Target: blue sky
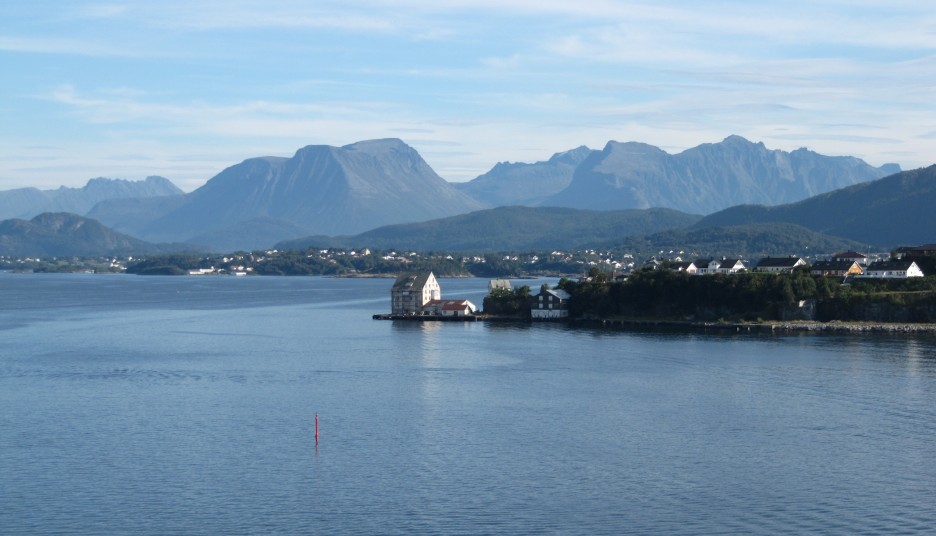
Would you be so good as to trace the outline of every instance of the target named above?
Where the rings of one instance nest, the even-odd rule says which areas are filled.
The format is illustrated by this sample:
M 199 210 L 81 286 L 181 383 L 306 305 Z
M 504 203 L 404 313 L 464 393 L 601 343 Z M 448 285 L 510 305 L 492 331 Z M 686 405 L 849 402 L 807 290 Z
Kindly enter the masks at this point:
M 468 181 L 501 161 L 534 162 L 583 144 L 600 150 L 608 140 L 647 142 L 674 153 L 736 133 L 773 149 L 808 148 L 824 154 L 858 156 L 875 165 L 893 161 L 908 169 L 936 163 L 936 8 L 930 0 L 764 1 L 453 0 L 440 2 L 400 0 L 326 1 L 179 1 L 101 2 L 43 0 L 1 2 L 0 21 L 0 188 L 78 186 L 97 176 L 133 179 L 162 174 L 189 192 L 228 166 L 254 156 L 287 156 L 309 144 L 343 145 L 366 139 L 397 137 L 412 145 L 445 180 Z

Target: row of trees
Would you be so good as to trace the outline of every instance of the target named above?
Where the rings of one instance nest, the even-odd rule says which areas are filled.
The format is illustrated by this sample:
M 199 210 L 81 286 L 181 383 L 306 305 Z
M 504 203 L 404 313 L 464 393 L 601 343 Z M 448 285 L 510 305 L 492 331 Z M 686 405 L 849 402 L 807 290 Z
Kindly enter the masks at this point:
M 570 314 L 576 318 L 605 317 L 657 318 L 688 320 L 784 320 L 803 316 L 819 320 L 851 320 L 929 322 L 936 321 L 936 278 L 920 278 L 901 280 L 858 280 L 845 285 L 840 278 L 812 275 L 802 269 L 789 274 L 744 273 L 740 274 L 695 276 L 680 272 L 661 270 L 636 272 L 623 282 L 610 282 L 600 275 L 585 282 L 561 280 L 559 286 L 571 294 Z

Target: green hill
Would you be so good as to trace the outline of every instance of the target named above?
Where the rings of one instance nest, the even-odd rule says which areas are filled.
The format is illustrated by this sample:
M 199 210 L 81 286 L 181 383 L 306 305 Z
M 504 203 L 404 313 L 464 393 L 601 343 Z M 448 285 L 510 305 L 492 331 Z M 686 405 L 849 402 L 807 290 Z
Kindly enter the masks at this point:
M 684 259 L 691 260 L 695 257 L 714 257 L 719 256 L 749 258 L 772 256 L 827 254 L 837 251 L 862 249 L 863 244 L 814 232 L 797 225 L 785 223 L 761 223 L 756 224 L 698 229 L 676 229 L 645 236 L 631 237 L 613 246 L 641 257 L 659 256 L 662 251 L 664 257 L 673 256 L 682 250 Z
M 583 248 L 618 241 L 627 236 L 653 233 L 670 229 L 687 227 L 698 221 L 700 217 L 668 209 L 637 209 L 613 211 L 597 211 L 550 207 L 533 208 L 515 206 L 478 211 L 467 214 L 419 223 L 385 226 L 351 237 L 311 237 L 278 243 L 277 249 L 300 249 L 308 247 L 363 247 L 409 249 L 424 251 L 515 251 Z
M 813 197 L 796 203 L 775 206 L 747 205 L 732 207 L 705 217 L 694 225 L 695 229 L 769 222 L 784 222 L 800 225 L 811 230 L 860 242 L 865 247 L 872 245 L 888 248 L 901 244 L 920 244 L 936 242 L 936 165 L 925 168 L 898 173 L 875 181 L 860 184 Z
M 43 213 L 30 220 L 10 219 L 0 222 L 0 255 L 10 257 L 70 257 L 74 256 L 83 257 L 153 253 L 162 253 L 179 250 L 183 248 L 192 249 L 192 245 L 179 245 L 153 244 L 113 231 L 95 220 L 67 213 Z

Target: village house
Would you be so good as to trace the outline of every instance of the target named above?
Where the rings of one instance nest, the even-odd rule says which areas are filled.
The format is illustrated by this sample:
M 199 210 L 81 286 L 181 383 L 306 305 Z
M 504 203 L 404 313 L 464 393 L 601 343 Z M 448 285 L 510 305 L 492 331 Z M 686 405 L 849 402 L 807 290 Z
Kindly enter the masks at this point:
M 898 259 L 902 259 L 906 258 L 915 259 L 928 256 L 936 256 L 936 244 L 926 244 L 919 246 L 906 246 L 898 248 L 890 254 L 892 257 Z
M 689 274 L 697 274 L 698 270 L 697 266 L 694 262 L 688 261 L 683 261 L 679 262 L 676 262 L 670 265 L 673 271 L 681 272 L 685 272 Z
M 554 319 L 567 318 L 569 313 L 568 309 L 569 301 L 571 297 L 566 291 L 559 289 L 554 289 L 542 288 L 539 293 L 531 298 L 531 316 L 533 320 L 542 319 Z
M 801 257 L 790 256 L 792 257 L 767 257 L 760 260 L 755 268 L 755 272 L 778 273 L 792 273 L 794 269 L 803 266 L 807 266 L 807 263 Z
M 695 275 L 703 275 L 715 272 L 712 270 L 717 270 L 720 265 L 720 261 L 716 259 L 708 258 L 700 258 L 693 262 L 696 268 Z
M 415 315 L 423 313 L 424 307 L 433 300 L 441 300 L 441 288 L 433 273 L 404 273 L 397 278 L 391 289 L 391 314 Z
M 450 317 L 469 316 L 477 313 L 477 307 L 473 303 L 466 299 L 451 299 L 445 300 L 439 299 L 437 300 L 432 300 L 425 305 L 422 309 L 424 313 Z
M 892 259 L 887 261 L 881 261 L 873 263 L 865 269 L 863 277 L 874 278 L 897 278 L 924 277 L 924 274 L 914 261 L 906 259 Z
M 831 276 L 843 276 L 847 277 L 854 276 L 862 276 L 863 270 L 858 261 L 850 258 L 837 259 L 815 262 L 811 267 L 810 273 L 814 275 Z
M 732 274 L 746 270 L 746 267 L 740 259 L 733 259 L 725 258 L 720 261 L 719 264 L 714 273 Z

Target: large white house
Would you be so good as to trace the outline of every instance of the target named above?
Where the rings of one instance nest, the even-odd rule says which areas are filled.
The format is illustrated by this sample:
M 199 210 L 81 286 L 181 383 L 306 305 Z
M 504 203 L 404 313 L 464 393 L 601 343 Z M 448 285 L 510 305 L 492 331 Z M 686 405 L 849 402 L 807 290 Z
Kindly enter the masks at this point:
M 863 277 L 874 278 L 898 278 L 923 277 L 924 274 L 914 261 L 903 259 L 895 259 L 897 260 L 881 261 L 873 263 L 865 269 Z
M 767 257 L 760 260 L 754 270 L 758 272 L 777 273 L 791 273 L 795 268 L 808 265 L 801 257 Z
M 433 273 L 404 273 L 397 278 L 391 289 L 391 314 L 421 314 L 425 307 L 431 300 L 441 300 L 441 288 Z

